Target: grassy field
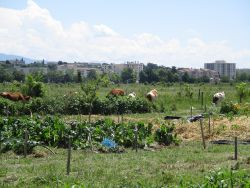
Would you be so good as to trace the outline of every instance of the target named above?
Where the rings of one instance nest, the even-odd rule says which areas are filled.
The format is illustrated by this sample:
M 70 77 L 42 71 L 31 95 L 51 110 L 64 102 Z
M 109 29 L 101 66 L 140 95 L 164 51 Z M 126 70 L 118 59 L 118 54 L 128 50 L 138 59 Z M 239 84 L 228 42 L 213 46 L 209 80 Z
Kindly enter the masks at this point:
M 234 149 L 232 145 L 219 146 L 210 144 L 206 150 L 203 150 L 200 142 L 193 142 L 185 142 L 178 146 L 170 146 L 161 150 L 149 151 L 141 150 L 137 153 L 133 150 L 128 150 L 124 153 L 118 154 L 111 154 L 93 153 L 89 151 L 73 151 L 72 155 L 71 172 L 69 176 L 66 175 L 66 168 L 67 150 L 59 149 L 53 149 L 57 154 L 53 154 L 41 148 L 36 148 L 44 156 L 40 158 L 36 158 L 37 155 L 31 155 L 26 158 L 10 153 L 0 154 L 0 187 L 70 187 L 73 185 L 80 185 L 83 187 L 134 187 L 138 185 L 146 187 L 160 187 L 166 185 L 179 185 L 180 181 L 200 183 L 204 181 L 204 177 L 211 171 L 215 171 L 221 169 L 229 169 L 236 164 L 233 158 Z M 250 174 L 250 164 L 249 157 L 250 145 L 239 145 L 239 159 L 238 161 L 240 169 L 246 169 Z
M 96 153 L 84 150 L 76 150 L 72 151 L 72 161 L 71 172 L 69 176 L 66 175 L 66 169 L 67 149 L 62 149 L 50 148 L 57 154 L 53 154 L 44 148 L 36 147 L 36 154 L 30 155 L 26 158 L 17 155 L 11 152 L 0 154 L 0 187 L 70 187 L 74 185 L 79 185 L 83 187 L 134 187 L 138 186 L 149 187 L 161 187 L 165 185 L 178 186 L 181 181 L 199 183 L 204 182 L 205 176 L 209 175 L 210 171 L 222 169 L 228 171 L 236 162 L 232 160 L 234 149 L 232 145 L 216 145 L 208 144 L 208 148 L 203 150 L 200 141 L 200 131 L 199 122 L 191 123 L 182 120 L 175 123 L 178 136 L 183 142 L 178 146 L 171 146 L 163 148 L 159 150 L 152 151 L 140 150 L 136 154 L 134 150 L 128 149 L 124 153 L 118 154 L 111 153 L 107 154 L 101 153 Z M 187 86 L 179 84 L 171 85 L 142 85 L 131 84 L 127 85 L 112 85 L 106 88 L 100 88 L 97 96 L 103 99 L 112 88 L 121 88 L 125 89 L 127 93 L 136 92 L 138 97 L 144 97 L 149 90 L 156 88 L 159 93 L 159 97 L 156 102 L 157 108 L 162 112 L 157 112 L 145 114 L 124 114 L 124 122 L 151 122 L 156 127 L 164 123 L 163 119 L 165 115 L 180 115 L 185 117 L 190 115 L 190 106 L 194 107 L 193 115 L 203 112 L 205 104 L 209 110 L 212 107 L 211 100 L 213 94 L 219 91 L 225 91 L 227 101 L 238 102 L 235 85 L 227 84 L 207 84 L 203 85 L 197 84 L 189 85 L 193 94 L 192 99 L 187 94 Z M 204 120 L 205 133 L 207 142 L 210 140 L 223 139 L 232 139 L 234 135 L 245 140 L 250 138 L 250 130 L 249 117 L 245 116 L 238 117 L 230 116 L 216 116 L 213 121 L 212 134 L 208 136 L 208 119 Z M 81 91 L 79 84 L 45 84 L 46 93 L 45 97 L 55 97 L 77 91 Z M 239 165 L 242 170 L 246 169 L 250 174 L 250 145 L 239 145 Z M 20 90 L 20 84 L 0 84 L 0 92 L 5 91 L 16 91 Z M 76 115 L 74 116 L 61 116 L 65 121 L 74 120 L 87 120 L 87 116 Z M 92 120 L 105 118 L 109 117 L 117 121 L 117 115 L 107 116 L 93 115 Z M 204 107 L 201 106 L 201 100 L 198 100 L 198 90 L 204 93 Z M 250 102 L 250 96 L 243 101 Z M 218 111 L 219 107 L 212 109 Z
M 225 84 L 220 84 L 163 84 L 152 85 L 134 84 L 129 84 L 111 85 L 108 87 L 104 87 L 100 88 L 97 92 L 97 96 L 100 98 L 105 98 L 112 88 L 121 88 L 125 90 L 128 95 L 131 92 L 135 92 L 139 98 L 145 98 L 145 94 L 152 89 L 155 88 L 158 90 L 159 96 L 155 104 L 159 112 L 166 112 L 169 114 L 177 114 L 179 113 L 184 114 L 193 106 L 197 112 L 204 109 L 205 106 L 210 107 L 212 103 L 212 97 L 215 93 L 220 91 L 224 91 L 226 95 L 226 101 L 231 101 L 235 103 L 239 100 L 236 93 L 235 84 Z M 72 93 L 77 92 L 81 93 L 81 89 L 80 84 L 45 84 L 45 97 L 59 97 L 68 94 Z M 5 91 L 16 91 L 21 90 L 21 84 L 0 84 L 0 92 Z M 199 100 L 198 98 L 199 90 L 204 93 L 204 97 L 203 108 L 201 105 L 201 96 Z M 250 95 L 243 101 L 245 102 L 250 101 Z M 188 97 L 188 90 L 192 93 L 192 97 Z M 248 89 L 250 89 L 250 84 L 247 85 Z

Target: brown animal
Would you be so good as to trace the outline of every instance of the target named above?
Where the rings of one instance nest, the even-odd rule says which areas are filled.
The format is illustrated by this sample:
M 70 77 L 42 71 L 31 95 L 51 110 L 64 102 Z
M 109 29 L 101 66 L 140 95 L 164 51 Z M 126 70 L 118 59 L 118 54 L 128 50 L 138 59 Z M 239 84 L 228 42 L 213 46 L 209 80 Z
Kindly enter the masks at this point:
M 121 89 L 112 89 L 109 94 L 111 95 L 118 96 L 124 96 L 125 95 L 125 91 Z
M 158 93 L 156 89 L 151 90 L 150 92 L 148 92 L 146 96 L 149 101 L 153 101 L 156 100 L 156 99 L 158 95 Z
M 1 94 L 0 92 L 0 96 L 1 96 L 10 100 L 15 101 L 28 101 L 32 98 L 29 96 L 23 95 L 22 93 L 18 92 L 2 92 Z

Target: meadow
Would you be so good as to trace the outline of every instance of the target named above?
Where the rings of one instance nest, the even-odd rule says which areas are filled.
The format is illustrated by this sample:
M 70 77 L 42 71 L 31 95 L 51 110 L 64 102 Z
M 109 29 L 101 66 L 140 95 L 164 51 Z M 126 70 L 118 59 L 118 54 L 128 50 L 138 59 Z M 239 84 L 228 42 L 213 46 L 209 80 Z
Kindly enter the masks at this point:
M 170 122 L 176 126 L 174 131 L 181 142 L 177 145 L 171 144 L 167 146 L 158 147 L 147 149 L 140 148 L 137 153 L 131 148 L 126 148 L 124 152 L 120 153 L 103 153 L 96 150 L 92 151 L 88 148 L 86 149 L 72 150 L 71 170 L 70 175 L 66 175 L 66 171 L 67 149 L 58 147 L 49 147 L 54 153 L 40 146 L 36 146 L 33 153 L 24 158 L 23 155 L 18 155 L 11 151 L 0 153 L 0 187 L 7 187 L 119 187 L 197 187 L 201 186 L 208 187 L 230 187 L 235 186 L 250 187 L 250 145 L 238 144 L 239 156 L 238 161 L 233 160 L 234 150 L 233 145 L 215 145 L 210 143 L 210 141 L 221 139 L 232 140 L 236 135 L 241 140 L 249 140 L 250 137 L 249 112 L 248 106 L 244 111 L 237 114 L 220 114 L 220 105 L 215 108 L 212 104 L 212 98 L 213 94 L 220 91 L 224 91 L 226 95 L 226 102 L 238 103 L 239 100 L 236 91 L 234 83 L 230 84 L 159 84 L 151 85 L 131 84 L 111 85 L 107 87 L 101 87 L 97 92 L 97 97 L 104 100 L 112 88 L 120 88 L 125 89 L 126 93 L 135 92 L 138 98 L 145 98 L 145 94 L 155 87 L 158 91 L 159 95 L 158 99 L 153 103 L 154 107 L 150 113 L 127 113 L 123 115 L 123 123 L 130 123 L 142 122 L 153 124 L 155 130 L 166 123 L 163 116 L 170 115 L 182 116 L 182 120 Z M 81 89 L 80 84 L 46 84 L 43 100 L 54 98 L 60 104 L 63 95 L 71 95 L 76 92 L 81 96 Z M 206 150 L 202 147 L 199 122 L 191 123 L 187 122 L 185 118 L 190 116 L 190 109 L 192 105 L 194 115 L 206 112 L 213 112 L 212 133 L 208 133 L 208 118 L 203 120 L 206 141 L 207 145 Z M 80 114 L 73 115 L 61 114 L 56 114 L 63 122 L 76 121 L 87 121 L 89 116 Z M 96 114 L 91 118 L 93 122 L 103 119 L 109 118 L 118 123 L 118 116 L 115 114 L 110 115 Z M 0 91 L 16 91 L 20 90 L 20 84 L 0 84 Z M 243 100 L 243 104 L 250 103 L 250 95 Z M 39 114 L 42 117 L 47 115 L 43 112 Z M 14 114 L 14 118 L 19 118 L 18 114 Z M 203 103 L 201 96 L 203 91 Z M 246 88 L 250 89 L 249 83 Z
M 229 83 L 213 84 L 187 84 L 179 83 L 177 84 L 157 84 L 153 85 L 135 84 L 128 84 L 110 85 L 107 87 L 102 87 L 97 90 L 97 97 L 101 100 L 105 100 L 108 94 L 112 88 L 120 88 L 125 90 L 127 94 L 134 92 L 137 94 L 137 98 L 146 101 L 145 97 L 146 93 L 155 88 L 158 90 L 159 96 L 157 100 L 153 105 L 153 112 L 162 112 L 166 113 L 170 115 L 178 114 L 182 115 L 186 115 L 190 109 L 191 105 L 197 113 L 209 109 L 212 105 L 212 98 L 215 93 L 222 91 L 224 91 L 226 95 L 226 101 L 231 101 L 234 103 L 238 103 L 239 101 L 235 87 L 236 85 L 235 83 L 227 84 Z M 74 94 L 76 91 L 78 96 L 82 96 L 81 85 L 79 84 L 46 84 L 44 88 L 45 88 L 45 96 L 42 98 L 46 105 L 53 104 L 53 108 L 59 108 L 63 105 L 62 103 L 72 99 L 76 96 Z M 20 91 L 21 85 L 20 83 L 16 84 L 8 83 L 6 84 L 0 84 L 0 91 Z M 250 102 L 250 95 L 248 95 L 243 102 Z M 250 89 L 250 84 L 248 82 L 247 89 Z M 69 98 L 62 98 L 66 95 Z M 146 111 L 149 111 L 148 107 L 146 107 Z M 84 115 L 84 110 L 80 113 Z M 202 92 L 203 94 L 203 102 L 202 99 Z M 66 104 L 67 106 L 72 105 L 70 104 Z M 51 113 L 50 111 L 46 113 Z

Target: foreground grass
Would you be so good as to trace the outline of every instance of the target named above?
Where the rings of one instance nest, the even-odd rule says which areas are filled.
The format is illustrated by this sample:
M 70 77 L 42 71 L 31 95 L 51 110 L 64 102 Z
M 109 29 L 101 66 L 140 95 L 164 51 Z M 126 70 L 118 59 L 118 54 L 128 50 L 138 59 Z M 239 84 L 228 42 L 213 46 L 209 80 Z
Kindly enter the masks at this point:
M 140 150 L 136 154 L 134 150 L 128 150 L 124 153 L 118 154 L 110 154 L 94 153 L 80 150 L 72 152 L 71 171 L 69 176 L 66 175 L 66 166 L 67 150 L 63 149 L 54 149 L 56 154 L 48 153 L 45 157 L 39 158 L 34 158 L 34 156 L 29 156 L 25 159 L 12 153 L 0 154 L 0 187 L 70 187 L 73 185 L 80 185 L 86 187 L 132 187 L 139 185 L 146 187 L 158 187 L 166 185 L 179 185 L 180 181 L 184 181 L 201 182 L 204 178 L 211 170 L 226 169 L 230 169 L 235 162 L 232 158 L 234 149 L 232 145 L 225 145 L 221 146 L 215 145 L 209 145 L 206 151 L 202 149 L 201 143 L 197 142 L 182 143 L 180 146 L 172 146 L 156 151 L 148 151 Z M 249 162 L 250 152 L 250 145 L 239 145 L 239 159 L 240 169 L 247 169 L 250 174 L 250 166 Z

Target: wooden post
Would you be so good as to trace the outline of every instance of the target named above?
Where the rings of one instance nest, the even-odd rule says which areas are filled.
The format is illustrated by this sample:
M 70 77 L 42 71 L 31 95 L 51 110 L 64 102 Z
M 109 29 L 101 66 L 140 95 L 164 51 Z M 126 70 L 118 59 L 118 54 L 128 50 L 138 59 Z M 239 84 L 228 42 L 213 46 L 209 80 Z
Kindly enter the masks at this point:
M 200 120 L 201 134 L 203 146 L 204 149 L 206 149 L 205 138 L 204 137 L 203 124 L 202 119 L 200 119 Z
M 204 98 L 203 97 L 204 93 L 202 91 L 201 93 L 201 106 L 203 107 L 204 102 Z
M 26 127 L 25 131 L 25 135 L 24 144 L 24 156 L 26 159 L 27 155 L 28 143 L 28 132 Z
M 200 93 L 201 95 L 200 90 L 199 88 L 198 97 L 198 102 L 200 99 Z
M 207 110 L 207 107 L 205 103 L 205 107 L 204 112 L 208 111 Z
M 235 137 L 235 141 L 234 144 L 235 148 L 234 152 L 235 150 L 234 155 L 234 159 L 237 160 L 238 158 L 238 154 L 237 141 L 237 137 Z
M 91 151 L 93 151 L 92 140 L 91 130 L 89 130 L 88 139 L 91 149 Z
M 190 110 L 190 115 L 192 118 L 193 114 L 193 110 L 192 112 L 193 108 L 191 105 Z
M 71 174 L 70 173 L 70 168 L 71 154 L 71 139 L 69 135 L 68 144 L 68 150 L 67 163 L 67 175 Z
M 208 122 L 209 130 L 209 137 L 211 134 L 211 113 L 209 112 Z
M 137 153 L 138 151 L 138 128 L 136 124 L 134 131 L 135 135 L 135 141 L 134 145 Z

